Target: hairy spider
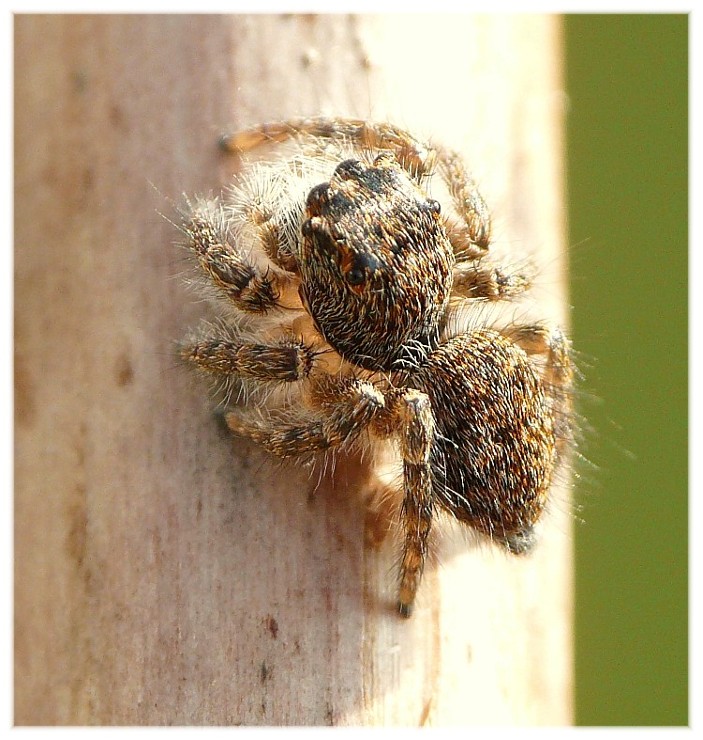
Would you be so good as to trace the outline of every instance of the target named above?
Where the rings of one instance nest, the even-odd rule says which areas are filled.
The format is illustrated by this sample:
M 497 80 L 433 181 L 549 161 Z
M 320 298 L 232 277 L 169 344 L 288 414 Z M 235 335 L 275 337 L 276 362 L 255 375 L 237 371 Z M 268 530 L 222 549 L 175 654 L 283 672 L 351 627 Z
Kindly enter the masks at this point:
M 489 253 L 490 219 L 487 207 L 457 152 L 425 143 L 393 125 L 339 118 L 310 118 L 268 124 L 222 137 L 225 151 L 244 153 L 264 145 L 276 145 L 282 154 L 270 162 L 252 164 L 224 198 L 189 202 L 181 228 L 208 282 L 232 310 L 217 324 L 205 324 L 181 346 L 181 355 L 229 388 L 244 388 L 249 406 L 229 405 L 224 419 L 234 433 L 252 439 L 280 458 L 304 457 L 388 439 L 397 442 L 403 466 L 401 521 L 403 543 L 397 607 L 404 617 L 411 613 L 423 568 L 433 519 L 441 509 L 515 554 L 530 551 L 563 448 L 570 437 L 570 391 L 572 375 L 568 341 L 562 331 L 543 322 L 497 327 L 465 317 L 481 303 L 510 301 L 530 287 L 528 277 L 495 264 Z M 443 204 L 426 192 L 433 176 L 447 193 Z

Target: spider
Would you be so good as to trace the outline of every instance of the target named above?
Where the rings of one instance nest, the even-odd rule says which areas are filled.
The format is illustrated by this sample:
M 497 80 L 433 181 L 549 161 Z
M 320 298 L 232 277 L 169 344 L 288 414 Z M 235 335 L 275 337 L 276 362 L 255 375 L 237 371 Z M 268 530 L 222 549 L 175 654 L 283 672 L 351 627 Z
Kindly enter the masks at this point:
M 222 149 L 242 155 L 264 146 L 278 149 L 278 158 L 251 164 L 223 198 L 188 201 L 181 228 L 203 278 L 227 305 L 227 316 L 216 323 L 205 323 L 180 346 L 180 355 L 231 390 L 235 385 L 246 393 L 247 405 L 227 404 L 224 419 L 233 433 L 252 440 L 280 458 L 308 458 L 387 440 L 396 445 L 402 459 L 401 552 L 397 606 L 402 617 L 411 615 L 426 558 L 434 518 L 444 511 L 513 554 L 529 553 L 536 541 L 536 526 L 546 506 L 549 490 L 569 438 L 572 371 L 569 341 L 560 329 L 541 322 L 494 327 L 482 320 L 461 320 L 483 304 L 511 301 L 531 287 L 529 277 L 496 264 L 489 251 L 491 228 L 488 209 L 457 152 L 424 142 L 395 125 L 342 118 L 307 118 L 266 124 L 221 137 Z M 445 203 L 429 196 L 428 186 L 434 181 L 445 190 Z

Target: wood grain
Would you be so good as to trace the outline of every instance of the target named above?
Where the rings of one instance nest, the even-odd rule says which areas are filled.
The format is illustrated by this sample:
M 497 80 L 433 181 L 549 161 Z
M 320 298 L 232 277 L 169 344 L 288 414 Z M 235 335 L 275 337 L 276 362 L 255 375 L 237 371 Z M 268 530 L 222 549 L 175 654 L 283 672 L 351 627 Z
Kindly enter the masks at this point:
M 425 577 L 415 617 L 403 622 L 391 611 L 395 577 L 393 548 L 364 549 L 364 508 L 342 480 L 308 495 L 311 484 L 304 470 L 273 465 L 266 454 L 221 432 L 200 385 L 174 360 L 173 344 L 204 310 L 182 287 L 175 229 L 166 220 L 182 193 L 218 191 L 234 167 L 214 146 L 220 129 L 297 115 L 338 114 L 391 120 L 463 150 L 495 214 L 495 240 L 520 254 L 534 251 L 545 267 L 540 280 L 546 313 L 563 320 L 562 92 L 559 20 L 555 16 L 436 16 L 369 16 L 22 16 L 15 16 L 15 724 L 345 725 L 568 724 L 571 720 L 571 554 L 568 497 L 559 494 L 537 554 L 524 561 L 466 543 L 450 531 Z

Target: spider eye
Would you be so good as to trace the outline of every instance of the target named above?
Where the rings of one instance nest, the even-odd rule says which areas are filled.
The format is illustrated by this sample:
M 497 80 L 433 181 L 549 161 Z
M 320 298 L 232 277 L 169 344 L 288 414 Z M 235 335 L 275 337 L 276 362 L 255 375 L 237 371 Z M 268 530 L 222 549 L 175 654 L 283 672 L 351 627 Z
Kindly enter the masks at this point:
M 345 278 L 348 284 L 355 286 L 362 284 L 365 280 L 365 274 L 363 270 L 359 267 L 353 267 L 345 273 Z
M 344 278 L 348 285 L 357 288 L 365 283 L 375 275 L 380 266 L 379 260 L 373 253 L 367 252 L 358 253 L 355 255 L 350 255 L 348 251 L 341 265 Z
M 313 240 L 318 251 L 330 258 L 336 260 L 338 256 L 338 251 L 336 243 L 325 226 L 321 218 L 314 216 L 306 220 L 302 225 L 302 234 L 305 238 Z
M 439 215 L 441 212 L 441 205 L 438 200 L 432 199 L 428 199 L 426 202 L 427 207 L 432 214 Z

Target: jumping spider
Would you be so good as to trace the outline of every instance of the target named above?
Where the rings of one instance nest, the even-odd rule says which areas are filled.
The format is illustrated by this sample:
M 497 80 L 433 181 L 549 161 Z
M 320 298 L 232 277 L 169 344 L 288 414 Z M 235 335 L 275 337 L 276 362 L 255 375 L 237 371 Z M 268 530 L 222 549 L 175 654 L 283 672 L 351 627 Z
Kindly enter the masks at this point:
M 397 443 L 403 464 L 401 523 L 404 539 L 399 579 L 398 610 L 409 617 L 422 573 L 433 519 L 441 509 L 513 553 L 529 552 L 563 448 L 570 437 L 570 390 L 572 375 L 568 341 L 560 330 L 541 323 L 493 328 L 480 321 L 459 322 L 481 303 L 510 301 L 530 287 L 527 277 L 494 264 L 489 253 L 490 219 L 486 205 L 456 152 L 424 143 L 396 126 L 339 118 L 310 118 L 264 125 L 222 137 L 223 149 L 243 154 L 266 144 L 289 152 L 274 162 L 253 164 L 225 198 L 189 202 L 181 224 L 188 246 L 210 284 L 230 307 L 229 318 L 204 326 L 180 347 L 182 356 L 228 387 L 245 388 L 250 409 L 230 406 L 224 418 L 233 433 L 252 439 L 277 456 L 299 458 L 393 438 Z M 433 176 L 447 193 L 444 204 L 429 196 L 426 190 Z

